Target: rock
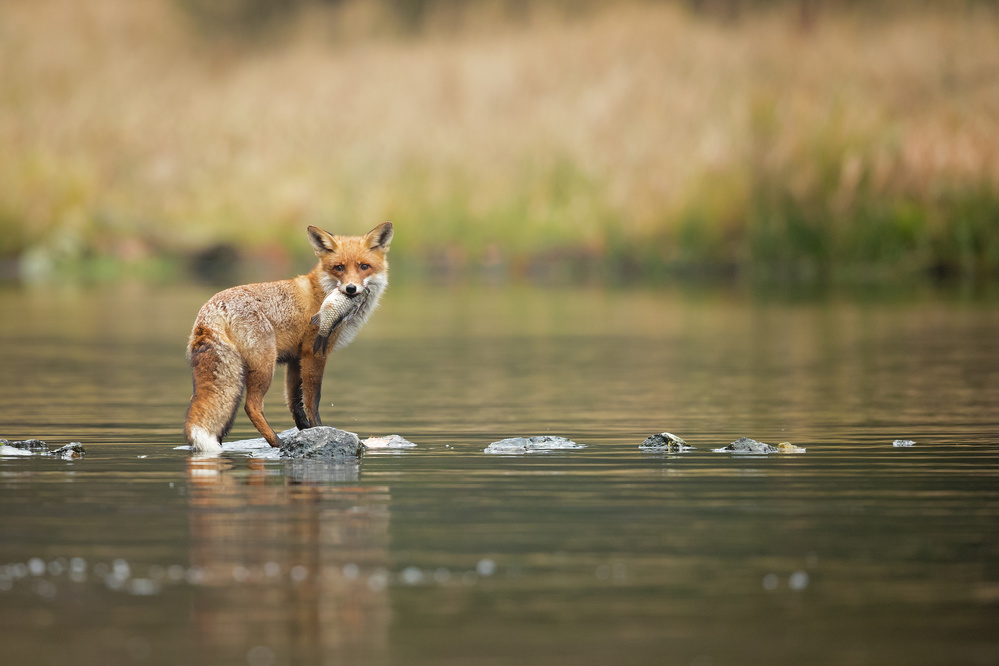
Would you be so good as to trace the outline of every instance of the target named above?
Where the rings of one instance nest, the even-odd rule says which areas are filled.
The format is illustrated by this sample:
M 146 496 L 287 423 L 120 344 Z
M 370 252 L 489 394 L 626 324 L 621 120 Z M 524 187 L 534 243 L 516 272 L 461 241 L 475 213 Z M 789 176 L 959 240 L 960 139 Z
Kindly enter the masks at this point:
M 398 435 L 394 434 L 382 437 L 369 437 L 361 442 L 365 449 L 391 449 L 414 448 L 418 445 L 411 442 Z
M 4 439 L 0 441 L 0 445 L 10 446 L 11 447 L 24 450 L 38 452 L 48 452 L 48 447 L 47 443 L 41 440 L 35 439 L 9 441 Z
M 541 436 L 507 438 L 490 444 L 483 452 L 493 454 L 519 454 L 557 450 L 578 449 L 586 447 L 565 438 L 556 436 L 543 435 Z
M 893 441 L 893 447 L 911 447 L 915 445 L 915 441 L 911 440 L 897 439 Z
M 729 452 L 751 454 L 762 454 L 777 453 L 779 449 L 768 444 L 745 437 L 741 437 L 724 448 L 713 449 L 714 452 Z
M 49 455 L 56 456 L 66 460 L 71 460 L 81 458 L 86 454 L 84 448 L 80 442 L 73 442 L 50 452 Z
M 693 450 L 694 447 L 687 445 L 684 440 L 668 432 L 663 432 L 649 437 L 639 445 L 639 449 L 650 451 L 658 451 L 670 453 L 678 453 Z
M 280 448 L 280 458 L 301 458 L 339 460 L 357 459 L 360 449 L 360 442 L 357 434 L 326 426 L 321 426 L 298 431 L 282 439 L 282 444 Z
M 806 449 L 803 447 L 799 447 L 789 442 L 782 442 L 778 444 L 777 443 L 776 447 L 780 453 L 805 453 Z

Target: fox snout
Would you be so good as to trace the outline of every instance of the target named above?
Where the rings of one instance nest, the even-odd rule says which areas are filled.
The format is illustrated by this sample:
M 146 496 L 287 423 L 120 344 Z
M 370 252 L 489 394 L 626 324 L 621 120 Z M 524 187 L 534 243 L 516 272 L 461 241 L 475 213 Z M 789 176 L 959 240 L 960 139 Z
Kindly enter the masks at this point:
M 364 291 L 364 286 L 351 282 L 339 286 L 341 291 L 341 292 L 348 296 L 353 297 Z

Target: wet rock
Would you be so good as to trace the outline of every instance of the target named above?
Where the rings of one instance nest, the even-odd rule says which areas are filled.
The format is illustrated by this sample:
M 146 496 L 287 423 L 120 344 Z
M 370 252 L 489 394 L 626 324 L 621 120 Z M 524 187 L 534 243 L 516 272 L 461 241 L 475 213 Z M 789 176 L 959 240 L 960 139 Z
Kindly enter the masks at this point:
M 893 447 L 911 447 L 915 445 L 915 441 L 911 440 L 903 439 L 897 439 L 893 441 Z
M 653 452 L 657 452 L 678 453 L 693 450 L 694 447 L 687 445 L 685 441 L 679 437 L 668 432 L 662 432 L 649 437 L 639 445 L 640 449 Z
M 725 447 L 712 450 L 715 452 L 728 452 L 748 454 L 766 454 L 779 452 L 779 449 L 768 444 L 745 437 L 741 437 Z
M 85 450 L 83 446 L 80 442 L 72 442 L 69 444 L 59 448 L 49 453 L 49 455 L 56 456 L 66 460 L 72 460 L 82 458 L 85 454 Z
M 282 437 L 282 444 L 280 448 L 280 458 L 300 458 L 342 460 L 356 459 L 360 450 L 360 442 L 358 436 L 354 433 L 327 426 L 320 426 L 295 432 L 286 437 Z
M 393 449 L 414 448 L 418 445 L 409 441 L 398 435 L 394 434 L 382 437 L 369 437 L 361 442 L 365 449 Z
M 46 442 L 36 439 L 19 440 L 9 441 L 4 439 L 0 439 L 0 445 L 8 446 L 19 449 L 40 453 L 48 451 L 48 446 Z
M 546 435 L 540 436 L 509 438 L 494 442 L 484 449 L 484 453 L 497 454 L 519 454 L 557 450 L 581 449 L 585 446 L 562 437 Z

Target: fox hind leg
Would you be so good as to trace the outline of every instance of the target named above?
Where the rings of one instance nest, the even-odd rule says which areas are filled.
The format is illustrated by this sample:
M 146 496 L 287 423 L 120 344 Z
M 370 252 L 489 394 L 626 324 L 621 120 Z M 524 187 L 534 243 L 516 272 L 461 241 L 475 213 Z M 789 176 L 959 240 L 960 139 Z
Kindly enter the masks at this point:
M 263 412 L 264 396 L 269 388 L 272 381 L 275 363 L 261 363 L 247 368 L 246 379 L 246 388 L 245 411 L 251 422 L 272 447 L 276 448 L 281 446 L 280 440 L 265 418 Z

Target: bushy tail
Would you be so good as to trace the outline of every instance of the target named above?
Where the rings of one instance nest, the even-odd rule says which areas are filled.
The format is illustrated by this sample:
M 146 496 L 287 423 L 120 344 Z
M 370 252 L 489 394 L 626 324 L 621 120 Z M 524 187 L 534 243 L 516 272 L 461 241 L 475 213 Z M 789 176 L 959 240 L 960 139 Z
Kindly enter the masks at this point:
M 221 440 L 232 427 L 245 386 L 245 375 L 244 364 L 240 355 L 231 345 L 219 339 L 209 331 L 196 328 L 192 336 L 188 354 L 192 369 L 194 392 L 186 415 L 185 436 L 195 452 L 213 452 L 221 450 Z

